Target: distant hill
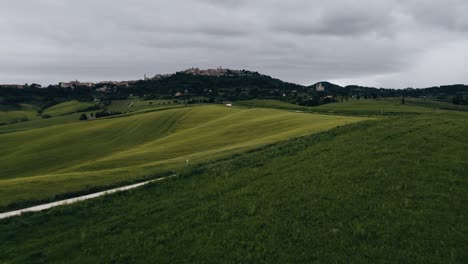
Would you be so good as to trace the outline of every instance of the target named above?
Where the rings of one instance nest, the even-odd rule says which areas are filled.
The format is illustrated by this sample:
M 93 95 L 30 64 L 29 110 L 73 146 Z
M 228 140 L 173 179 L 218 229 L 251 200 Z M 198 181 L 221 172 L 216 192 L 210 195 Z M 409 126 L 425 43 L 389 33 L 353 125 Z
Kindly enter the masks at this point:
M 344 87 L 325 81 L 317 83 L 308 87 L 283 81 L 254 71 L 225 69 L 221 68 L 203 70 L 196 68 L 191 68 L 186 70 L 171 74 L 157 75 L 143 80 L 115 82 L 110 81 L 95 83 L 84 83 L 77 81 L 50 86 L 43 88 L 35 84 L 29 85 L 0 85 L 0 106 L 17 106 L 22 103 L 28 103 L 44 109 L 58 103 L 70 100 L 89 101 L 96 99 L 108 100 L 117 99 L 125 99 L 131 96 L 136 96 L 146 99 L 178 99 L 214 102 L 233 101 L 256 99 L 275 99 L 309 106 L 318 105 L 335 101 L 340 97 L 362 97 L 366 98 L 389 97 L 425 97 L 468 104 L 468 86 L 461 84 L 449 85 L 418 89 L 419 88 L 395 89 L 366 87 L 355 85 L 349 85 Z M 318 92 L 316 87 L 319 83 L 321 87 Z
M 200 72 L 196 71 L 185 71 L 161 78 L 157 78 L 145 80 L 141 80 L 128 87 L 118 88 L 116 92 L 123 95 L 129 94 L 138 95 L 142 97 L 159 97 L 163 96 L 168 97 L 181 96 L 202 96 L 227 100 L 240 100 L 258 98 L 277 98 L 293 92 L 306 92 L 306 87 L 296 84 L 285 82 L 275 78 L 255 72 L 240 70 L 212 70 L 210 75 L 210 70 Z
M 318 82 L 308 87 L 315 87 L 320 84 L 326 89 L 329 90 L 335 90 L 342 89 L 343 87 L 339 85 L 329 82 L 325 81 L 324 81 L 320 81 L 322 82 Z
M 338 96 L 349 96 L 358 95 L 372 97 L 398 97 L 402 96 L 415 97 L 441 97 L 461 95 L 468 95 L 468 86 L 461 84 L 438 86 L 426 88 L 412 88 L 400 89 L 382 88 L 368 87 L 356 85 L 348 85 L 344 87 L 325 81 L 316 83 L 307 87 L 310 89 L 315 91 L 316 85 L 321 84 L 325 89 L 323 93 Z

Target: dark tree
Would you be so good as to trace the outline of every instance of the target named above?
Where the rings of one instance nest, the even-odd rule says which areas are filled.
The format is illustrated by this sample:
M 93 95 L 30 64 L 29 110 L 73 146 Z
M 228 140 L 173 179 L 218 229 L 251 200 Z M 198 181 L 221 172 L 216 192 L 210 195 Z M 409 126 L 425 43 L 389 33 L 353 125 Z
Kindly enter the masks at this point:
M 82 114 L 79 119 L 80 120 L 87 120 L 88 119 L 86 114 Z
M 453 104 L 460 105 L 466 104 L 465 103 L 465 101 L 463 97 L 464 96 L 458 95 L 452 98 L 454 99 L 452 100 Z

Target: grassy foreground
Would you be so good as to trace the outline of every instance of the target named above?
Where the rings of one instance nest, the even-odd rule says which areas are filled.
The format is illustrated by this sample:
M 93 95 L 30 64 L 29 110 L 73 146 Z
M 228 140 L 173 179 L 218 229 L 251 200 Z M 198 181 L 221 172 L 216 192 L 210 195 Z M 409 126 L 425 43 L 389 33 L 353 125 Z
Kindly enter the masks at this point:
M 202 106 L 175 109 L 74 123 L 0 134 L 0 211 L 20 207 L 32 201 L 55 199 L 57 195 L 87 191 L 93 191 L 98 187 L 105 187 L 121 183 L 126 183 L 167 172 L 187 166 L 187 162 L 194 164 L 211 161 L 265 145 L 363 120 L 365 118 L 330 116 L 296 113 L 271 109 L 240 109 L 221 106 Z
M 164 263 L 185 262 L 366 263 L 466 263 L 468 238 L 468 178 L 468 115 L 463 113 L 410 116 L 364 122 L 293 140 L 208 166 L 195 167 L 173 180 L 158 183 L 136 190 L 65 207 L 0 221 L 0 262 L 15 263 Z

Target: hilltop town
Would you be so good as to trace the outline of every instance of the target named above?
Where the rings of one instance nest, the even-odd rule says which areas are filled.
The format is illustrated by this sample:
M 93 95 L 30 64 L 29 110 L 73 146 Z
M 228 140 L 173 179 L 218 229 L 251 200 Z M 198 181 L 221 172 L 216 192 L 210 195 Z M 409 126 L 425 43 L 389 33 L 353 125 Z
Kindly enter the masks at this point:
M 220 67 L 213 69 L 201 69 L 196 67 L 192 67 L 183 71 L 167 74 L 157 74 L 152 77 L 148 77 L 145 73 L 143 80 L 147 81 L 150 80 L 158 80 L 170 77 L 177 74 L 197 75 L 202 76 L 212 76 L 216 77 L 225 76 L 244 76 L 254 73 L 249 71 L 243 70 L 237 70 L 227 69 Z M 81 87 L 96 88 L 103 89 L 101 88 L 110 85 L 120 87 L 128 87 L 133 84 L 141 80 L 116 81 L 112 81 L 88 82 L 84 81 L 74 80 L 75 81 L 63 82 L 59 82 L 57 85 L 62 88 L 74 88 Z M 30 85 L 26 84 L 0 84 L 0 87 L 22 89 L 22 88 L 34 86 L 36 88 L 43 87 L 39 84 L 34 84 L 36 83 Z

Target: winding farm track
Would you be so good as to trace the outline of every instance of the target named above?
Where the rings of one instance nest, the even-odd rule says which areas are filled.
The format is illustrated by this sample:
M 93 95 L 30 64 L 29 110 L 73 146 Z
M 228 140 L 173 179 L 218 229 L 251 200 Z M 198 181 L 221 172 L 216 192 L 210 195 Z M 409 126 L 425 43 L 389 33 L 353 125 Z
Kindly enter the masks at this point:
M 128 190 L 140 187 L 149 183 L 163 180 L 177 176 L 175 174 L 169 176 L 158 178 L 159 179 L 150 180 L 130 185 L 99 192 L 82 196 L 72 198 L 50 203 L 40 205 L 22 209 L 3 213 L 0 213 L 0 219 L 3 219 L 15 216 L 19 216 L 23 213 L 30 212 L 36 212 L 45 210 L 62 205 L 66 205 L 95 198 L 105 195 Z

